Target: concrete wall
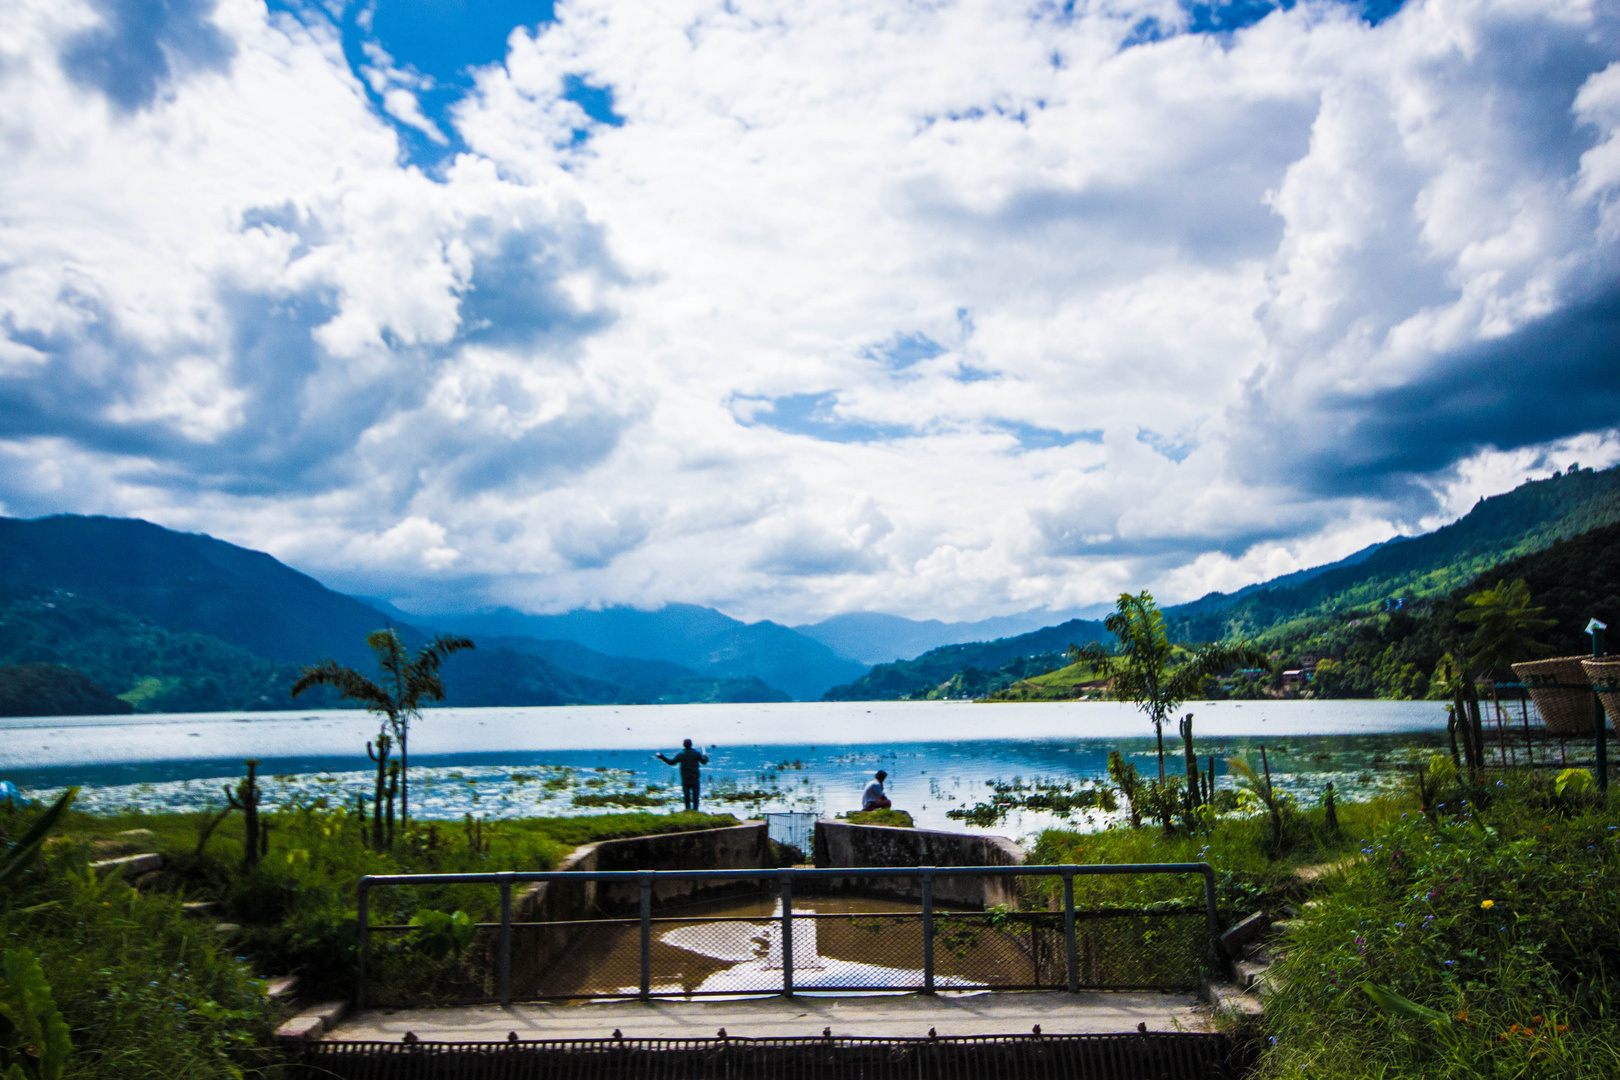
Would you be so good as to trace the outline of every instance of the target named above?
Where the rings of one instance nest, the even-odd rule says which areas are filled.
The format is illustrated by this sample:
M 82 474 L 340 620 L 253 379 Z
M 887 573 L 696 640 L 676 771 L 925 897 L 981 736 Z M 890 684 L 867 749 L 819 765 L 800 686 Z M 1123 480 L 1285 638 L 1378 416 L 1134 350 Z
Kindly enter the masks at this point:
M 765 823 L 716 829 L 625 838 L 580 846 L 558 864 L 557 871 L 595 871 L 768 868 L 773 867 Z M 553 922 L 638 914 L 641 886 L 634 882 L 622 884 L 583 882 L 539 882 L 514 900 L 514 922 Z M 513 928 L 513 990 L 520 998 L 574 941 L 577 933 L 567 926 Z M 757 886 L 751 881 L 715 884 L 705 889 L 696 881 L 655 882 L 653 907 L 742 891 L 753 892 Z
M 1008 866 L 1024 864 L 1026 856 L 1022 849 L 1004 837 L 853 824 L 825 820 L 817 822 L 815 836 L 815 862 L 817 867 Z M 956 877 L 936 875 L 933 894 L 937 902 L 979 908 L 1016 904 L 1016 879 L 1011 877 Z M 915 878 L 834 878 L 828 885 L 833 890 L 909 899 L 920 899 L 920 884 Z

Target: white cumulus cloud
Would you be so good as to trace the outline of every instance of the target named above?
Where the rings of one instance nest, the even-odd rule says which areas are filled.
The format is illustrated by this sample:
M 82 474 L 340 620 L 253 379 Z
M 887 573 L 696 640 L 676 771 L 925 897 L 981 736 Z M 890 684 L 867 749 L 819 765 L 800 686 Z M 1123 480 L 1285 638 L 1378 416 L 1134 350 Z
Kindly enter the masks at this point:
M 949 618 L 1085 605 L 1145 585 L 1174 601 L 1318 563 L 1465 512 L 1472 499 L 1561 466 L 1616 461 L 1620 47 L 1613 9 L 1594 0 L 1419 0 L 1374 26 L 1342 2 L 1304 2 L 1225 33 L 1195 33 L 1182 7 L 1157 0 L 1080 4 L 573 0 L 537 29 L 519 28 L 454 107 L 429 114 L 427 69 L 368 41 L 352 66 L 339 28 L 320 6 L 10 0 L 0 37 L 0 451 L 6 512 L 127 512 L 269 550 L 343 588 L 445 608 L 689 601 L 791 622 L 852 609 Z M 609 93 L 617 123 L 593 119 L 569 86 Z M 445 155 L 417 161 L 412 138 Z

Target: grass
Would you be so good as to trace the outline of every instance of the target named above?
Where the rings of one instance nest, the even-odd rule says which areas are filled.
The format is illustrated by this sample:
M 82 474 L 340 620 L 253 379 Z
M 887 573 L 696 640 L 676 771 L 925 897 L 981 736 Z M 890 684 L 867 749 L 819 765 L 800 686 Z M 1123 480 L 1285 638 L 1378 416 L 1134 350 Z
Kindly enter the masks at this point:
M 843 820 L 853 824 L 908 828 L 915 828 L 913 817 L 908 811 L 891 809 L 876 809 L 868 811 L 853 811 L 843 815 Z
M 736 825 L 732 815 L 631 813 L 487 823 L 421 822 L 400 834 L 391 850 L 373 851 L 362 842 L 361 824 L 349 811 L 312 805 L 265 816 L 271 825 L 270 851 L 252 872 L 241 868 L 243 837 L 240 816 L 227 817 L 198 852 L 203 814 L 65 814 L 43 857 L 0 900 L 0 934 L 9 949 L 23 944 L 40 958 L 57 1002 L 72 1028 L 74 1047 L 68 1077 L 172 1080 L 280 1075 L 283 1058 L 270 1036 L 284 1015 L 265 1001 L 263 976 L 300 972 L 306 997 L 347 998 L 352 987 L 355 883 L 364 874 L 548 869 L 579 844 L 620 837 Z M 406 922 L 423 911 L 465 911 L 475 922 L 496 917 L 497 891 L 465 886 L 383 890 L 373 896 L 376 921 Z M 101 879 L 87 869 L 92 860 L 137 851 L 161 851 L 166 866 L 157 879 L 137 890 L 117 877 Z M 38 810 L 0 804 L 0 839 L 18 837 Z M 216 900 L 221 909 L 207 919 L 186 918 L 181 905 L 188 900 Z M 241 931 L 224 938 L 212 929 L 220 920 L 242 925 Z

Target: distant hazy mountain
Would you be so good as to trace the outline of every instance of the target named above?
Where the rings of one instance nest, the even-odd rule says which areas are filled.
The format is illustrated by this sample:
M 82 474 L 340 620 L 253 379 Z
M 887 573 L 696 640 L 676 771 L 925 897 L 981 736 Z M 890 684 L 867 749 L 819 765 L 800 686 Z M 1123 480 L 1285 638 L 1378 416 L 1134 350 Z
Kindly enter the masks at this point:
M 1039 610 L 969 622 L 918 621 L 887 614 L 862 612 L 837 615 L 817 623 L 795 626 L 796 631 L 826 645 L 840 656 L 865 664 L 879 664 L 916 657 L 939 646 L 1011 637 L 1076 618 L 1091 618 L 1111 609 L 1111 605 L 1095 605 L 1089 608 L 1063 612 Z
M 699 702 L 774 702 L 792 700 L 787 694 L 754 677 L 729 678 L 704 676 L 689 668 L 665 661 L 609 656 L 572 641 L 535 639 L 526 637 L 493 637 L 481 639 L 480 649 L 502 649 L 543 659 L 560 668 L 617 686 L 623 703 L 665 704 Z
M 747 624 L 712 609 L 693 605 L 671 604 L 650 612 L 624 606 L 551 615 L 531 615 L 505 607 L 473 614 L 436 618 L 436 622 L 458 632 L 476 635 L 572 641 L 609 656 L 664 661 L 689 668 L 701 676 L 730 679 L 756 678 L 800 700 L 816 700 L 828 687 L 863 675 L 867 666 L 842 658 L 825 645 L 784 626 L 768 621 Z

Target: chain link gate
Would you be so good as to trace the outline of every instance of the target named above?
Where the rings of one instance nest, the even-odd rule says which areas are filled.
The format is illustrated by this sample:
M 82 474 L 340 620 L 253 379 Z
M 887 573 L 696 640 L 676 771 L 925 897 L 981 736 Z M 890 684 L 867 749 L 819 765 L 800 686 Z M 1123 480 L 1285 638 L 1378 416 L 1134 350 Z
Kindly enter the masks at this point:
M 1206 863 L 1171 864 L 576 872 L 368 876 L 359 882 L 359 1008 L 586 998 L 652 998 L 848 992 L 1127 989 L 1190 990 L 1214 962 L 1214 942 L 1219 933 L 1212 868 Z M 467 948 L 434 956 L 420 948 L 418 926 L 369 923 L 370 895 L 374 889 L 432 885 L 495 885 L 500 891 L 501 921 L 478 925 Z M 538 882 L 609 883 L 640 894 L 637 914 L 543 922 L 513 920 L 513 887 Z M 1076 910 L 1073 883 L 1077 875 L 1200 874 L 1204 888 L 1203 904 Z M 1062 907 L 1053 911 L 958 910 L 934 904 L 935 883 L 943 877 L 1057 877 L 1062 883 Z M 654 887 L 668 882 L 727 883 L 746 892 L 724 901 L 726 915 L 705 915 L 691 904 L 685 913 L 653 916 Z M 858 911 L 823 911 L 829 900 L 815 891 L 877 878 L 911 879 L 918 901 L 861 899 Z

